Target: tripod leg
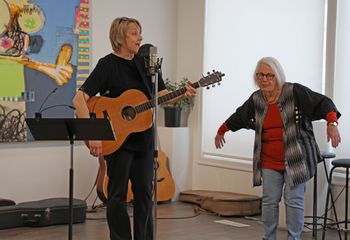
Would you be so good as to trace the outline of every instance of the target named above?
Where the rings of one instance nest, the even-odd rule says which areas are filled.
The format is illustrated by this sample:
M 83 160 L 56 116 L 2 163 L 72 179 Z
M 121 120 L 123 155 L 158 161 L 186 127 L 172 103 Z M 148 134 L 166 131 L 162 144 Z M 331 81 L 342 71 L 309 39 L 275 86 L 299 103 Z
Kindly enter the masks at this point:
M 69 237 L 68 235 L 69 240 L 73 239 L 72 238 L 72 234 L 73 216 L 73 169 L 71 168 L 69 172 L 69 205 Z
M 158 159 L 158 152 L 157 148 L 154 152 L 154 178 L 153 182 L 154 192 L 153 200 L 154 206 L 154 213 L 153 220 L 154 220 L 153 227 L 153 240 L 157 239 L 156 238 L 157 228 L 157 207 L 158 189 L 158 171 L 157 171 L 159 166 Z
M 69 180 L 69 224 L 68 239 L 71 240 L 72 240 L 73 230 L 73 193 L 74 179 L 73 160 L 73 151 L 74 143 L 72 139 L 70 142 L 71 147 L 70 156 L 70 161 Z

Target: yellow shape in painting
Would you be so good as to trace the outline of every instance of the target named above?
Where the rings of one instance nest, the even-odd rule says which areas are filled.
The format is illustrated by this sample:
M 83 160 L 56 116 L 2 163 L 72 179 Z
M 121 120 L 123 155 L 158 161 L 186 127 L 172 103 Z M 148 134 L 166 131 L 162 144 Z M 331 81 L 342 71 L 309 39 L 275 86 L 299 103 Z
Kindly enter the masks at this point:
M 25 86 L 23 69 L 23 65 L 18 63 L 6 61 L 1 61 L 0 59 L 0 71 L 1 75 L 0 82 L 0 97 L 20 97 L 21 93 L 25 91 Z
M 0 36 L 5 32 L 10 20 L 10 15 L 9 8 L 7 4 L 4 0 L 0 0 Z
M 22 30 L 27 33 L 33 33 L 39 31 L 43 26 L 45 21 L 45 17 L 42 11 L 37 5 L 30 4 L 26 5 L 25 5 L 20 14 L 19 19 L 18 17 L 18 22 Z

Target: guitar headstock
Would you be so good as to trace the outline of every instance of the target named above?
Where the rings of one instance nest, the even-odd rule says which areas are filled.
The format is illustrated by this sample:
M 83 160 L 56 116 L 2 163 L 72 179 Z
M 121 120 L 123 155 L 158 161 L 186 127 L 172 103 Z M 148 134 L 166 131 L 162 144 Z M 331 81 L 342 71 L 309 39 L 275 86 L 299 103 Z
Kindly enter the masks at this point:
M 208 76 L 205 76 L 198 81 L 200 86 L 203 87 L 207 87 L 207 89 L 209 89 L 209 85 L 213 85 L 213 87 L 215 87 L 214 83 L 218 83 L 219 86 L 221 81 L 222 81 L 222 77 L 226 75 L 225 74 L 218 71 L 213 70 L 212 73 L 208 72 L 207 75 Z

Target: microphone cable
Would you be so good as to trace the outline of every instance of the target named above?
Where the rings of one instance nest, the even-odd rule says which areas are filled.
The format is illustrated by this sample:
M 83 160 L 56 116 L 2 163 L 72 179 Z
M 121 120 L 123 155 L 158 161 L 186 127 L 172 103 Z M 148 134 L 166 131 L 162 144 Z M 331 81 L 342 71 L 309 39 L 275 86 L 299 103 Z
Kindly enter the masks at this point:
M 42 111 L 42 109 L 44 105 L 50 96 L 55 93 L 58 89 L 57 87 L 51 91 L 45 98 L 40 107 L 37 113 L 39 113 L 39 115 Z
M 52 108 L 61 107 L 67 107 L 72 109 L 75 110 L 75 107 L 67 104 L 55 104 L 57 105 L 53 105 L 43 108 L 40 112 L 40 113 L 44 113 L 43 112 Z

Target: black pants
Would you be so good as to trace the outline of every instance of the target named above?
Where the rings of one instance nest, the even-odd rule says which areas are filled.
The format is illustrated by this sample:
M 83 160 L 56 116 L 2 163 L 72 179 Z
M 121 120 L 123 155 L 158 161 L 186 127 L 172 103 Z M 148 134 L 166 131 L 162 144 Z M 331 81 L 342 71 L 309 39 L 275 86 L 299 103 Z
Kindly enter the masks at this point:
M 132 240 L 130 223 L 126 205 L 126 200 L 128 188 L 128 181 L 130 177 L 134 199 L 134 210 L 133 214 L 134 226 L 134 240 L 153 240 L 152 204 L 152 195 L 153 165 L 154 160 L 152 151 L 144 152 L 137 152 L 121 149 L 111 155 L 105 157 L 107 165 L 107 173 L 109 178 L 108 185 L 107 219 L 110 231 L 110 236 L 111 240 Z

